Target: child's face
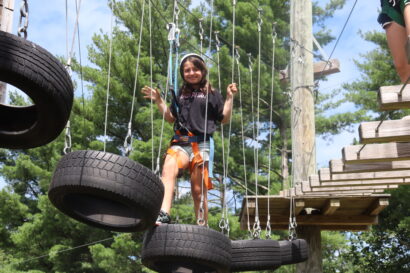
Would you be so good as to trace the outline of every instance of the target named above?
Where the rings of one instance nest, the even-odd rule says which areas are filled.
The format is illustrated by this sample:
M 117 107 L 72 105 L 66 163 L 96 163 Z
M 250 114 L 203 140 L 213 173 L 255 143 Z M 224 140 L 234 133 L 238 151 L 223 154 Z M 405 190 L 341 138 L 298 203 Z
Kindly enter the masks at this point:
M 184 63 L 183 70 L 184 80 L 188 83 L 192 85 L 197 85 L 201 82 L 202 78 L 203 77 L 202 72 L 199 68 L 195 67 L 193 63 L 191 61 L 187 61 Z

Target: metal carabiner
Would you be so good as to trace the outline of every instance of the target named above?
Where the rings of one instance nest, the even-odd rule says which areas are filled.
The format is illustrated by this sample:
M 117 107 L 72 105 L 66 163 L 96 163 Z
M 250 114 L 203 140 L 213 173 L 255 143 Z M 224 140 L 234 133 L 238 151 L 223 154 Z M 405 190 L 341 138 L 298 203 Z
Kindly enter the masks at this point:
M 20 15 L 18 29 L 18 36 L 21 37 L 21 33 L 24 33 L 24 38 L 27 39 L 27 31 L 28 27 L 29 19 L 28 20 L 29 12 L 28 4 L 27 0 L 23 0 L 21 3 L 20 11 Z M 24 22 L 24 26 L 22 26 L 23 18 L 25 18 Z
M 126 156 L 129 156 L 132 150 L 132 134 L 131 129 L 132 125 L 131 122 L 129 122 L 128 127 L 128 131 L 126 137 L 124 141 L 124 148 Z

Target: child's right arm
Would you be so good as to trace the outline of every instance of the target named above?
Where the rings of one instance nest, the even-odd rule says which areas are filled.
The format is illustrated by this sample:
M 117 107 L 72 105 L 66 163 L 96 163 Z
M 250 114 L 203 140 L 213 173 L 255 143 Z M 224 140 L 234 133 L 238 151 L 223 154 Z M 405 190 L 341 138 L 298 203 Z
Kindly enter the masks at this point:
M 146 98 L 150 99 L 156 103 L 161 114 L 164 115 L 164 119 L 172 124 L 175 120 L 175 118 L 172 114 L 169 107 L 166 104 L 160 95 L 160 91 L 158 89 L 154 89 L 147 86 L 145 86 L 140 92 L 144 94 L 144 98 Z

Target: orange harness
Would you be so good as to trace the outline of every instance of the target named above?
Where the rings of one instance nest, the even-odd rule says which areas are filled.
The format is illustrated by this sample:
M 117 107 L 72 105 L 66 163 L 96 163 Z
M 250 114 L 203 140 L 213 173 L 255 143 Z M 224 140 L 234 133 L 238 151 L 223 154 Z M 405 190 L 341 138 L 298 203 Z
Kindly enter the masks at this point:
M 194 156 L 190 164 L 190 173 L 192 174 L 193 171 L 196 166 L 200 166 L 205 163 L 200 153 L 198 145 L 198 142 L 195 138 L 195 141 L 191 141 L 189 140 L 197 137 L 193 134 L 194 133 L 188 132 L 188 136 L 185 136 L 181 135 L 180 131 L 178 129 L 175 134 L 180 137 L 178 138 L 181 140 L 182 139 L 190 142 Z M 213 189 L 213 186 L 211 178 L 209 176 L 208 166 L 204 165 L 202 174 L 204 178 L 205 187 L 206 186 L 208 190 Z M 168 148 L 166 154 L 168 154 L 176 159 L 178 167 L 180 171 L 183 170 L 182 162 L 180 158 L 178 157 L 178 153 L 171 148 Z M 180 140 L 175 139 L 174 139 L 170 142 L 173 143 L 178 143 L 179 141 Z

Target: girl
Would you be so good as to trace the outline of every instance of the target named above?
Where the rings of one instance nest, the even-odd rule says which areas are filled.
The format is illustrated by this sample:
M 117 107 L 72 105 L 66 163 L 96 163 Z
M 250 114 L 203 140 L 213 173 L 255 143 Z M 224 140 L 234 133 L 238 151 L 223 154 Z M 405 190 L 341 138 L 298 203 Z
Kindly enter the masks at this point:
M 378 18 L 378 21 L 385 30 L 388 44 L 391 52 L 396 70 L 402 82 L 405 83 L 410 75 L 410 67 L 408 59 L 410 56 L 407 56 L 405 48 L 410 46 L 409 38 L 410 32 L 410 7 L 407 5 L 410 4 L 410 0 L 381 0 L 381 4 L 382 10 Z
M 208 72 L 203 58 L 199 55 L 191 53 L 186 55 L 181 59 L 180 68 L 180 73 L 183 80 L 183 84 L 178 93 L 174 97 L 172 106 L 168 107 L 161 97 L 159 90 L 145 86 L 142 90 L 144 97 L 153 100 L 158 106 L 160 113 L 164 115 L 165 120 L 174 124 L 175 134 L 171 141 L 171 145 L 167 152 L 163 166 L 162 179 L 165 189 L 163 203 L 156 224 L 167 223 L 171 222 L 170 212 L 176 179 L 184 169 L 190 168 L 191 189 L 196 217 L 199 225 L 206 225 L 208 216 L 207 195 L 207 190 L 212 188 L 212 184 L 208 176 L 208 160 L 213 157 L 210 147 L 211 138 L 217 127 L 217 123 L 227 123 L 231 116 L 234 96 L 238 91 L 235 83 L 228 85 L 225 103 L 219 91 L 212 88 L 206 77 Z

